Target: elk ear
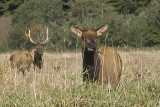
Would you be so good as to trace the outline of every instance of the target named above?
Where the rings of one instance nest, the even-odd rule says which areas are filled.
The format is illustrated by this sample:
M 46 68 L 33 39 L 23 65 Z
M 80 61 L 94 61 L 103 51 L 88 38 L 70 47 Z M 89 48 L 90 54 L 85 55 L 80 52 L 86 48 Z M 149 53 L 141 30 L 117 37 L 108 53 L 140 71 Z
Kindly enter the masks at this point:
M 107 24 L 103 26 L 96 30 L 98 36 L 102 35 L 102 33 L 103 33 L 107 30 L 108 26 Z
M 82 36 L 82 31 L 77 28 L 72 26 L 71 29 L 71 31 L 75 34 L 80 37 Z

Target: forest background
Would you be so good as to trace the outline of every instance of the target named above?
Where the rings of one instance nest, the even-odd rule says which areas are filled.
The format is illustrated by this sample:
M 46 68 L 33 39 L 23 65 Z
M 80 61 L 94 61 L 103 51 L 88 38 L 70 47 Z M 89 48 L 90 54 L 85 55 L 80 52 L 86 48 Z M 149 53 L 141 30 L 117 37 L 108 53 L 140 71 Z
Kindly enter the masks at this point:
M 81 39 L 74 35 L 70 30 L 70 26 L 75 26 L 83 30 L 84 29 L 91 28 L 96 29 L 100 27 L 105 24 L 109 25 L 107 32 L 103 36 L 99 37 L 98 42 L 99 46 L 103 46 L 105 45 L 117 47 L 146 48 L 144 47 L 160 48 L 160 0 L 1 0 L 0 3 L 0 52 L 25 49 L 29 50 L 33 48 L 33 46 L 25 36 L 25 31 L 31 30 L 31 36 L 35 42 L 39 42 L 44 41 L 46 36 L 46 28 L 49 28 L 49 35 L 50 39 L 48 43 L 45 47 L 45 50 L 49 51 L 53 51 L 57 50 L 62 51 L 69 51 L 77 49 L 80 49 L 80 43 Z

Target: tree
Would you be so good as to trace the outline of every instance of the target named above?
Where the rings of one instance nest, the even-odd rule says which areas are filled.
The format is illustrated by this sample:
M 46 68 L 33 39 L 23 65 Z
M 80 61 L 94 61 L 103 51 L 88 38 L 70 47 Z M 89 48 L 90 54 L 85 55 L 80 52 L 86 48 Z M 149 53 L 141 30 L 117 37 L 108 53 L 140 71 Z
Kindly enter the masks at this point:
M 40 0 L 30 0 L 32 1 L 27 1 L 22 5 L 18 8 L 13 16 L 11 26 L 12 27 L 10 31 L 10 35 L 8 40 L 9 44 L 9 46 L 13 49 L 25 48 L 27 43 L 27 47 L 29 45 L 24 39 L 24 32 L 29 29 L 30 29 L 33 23 L 45 25 L 50 26 L 50 31 L 51 33 L 53 29 L 54 33 L 57 28 L 58 30 L 60 26 L 63 25 L 63 20 L 61 20 L 61 17 L 63 17 L 63 12 L 61 7 L 62 5 L 61 1 L 57 0 L 51 1 L 53 0 L 44 0 L 46 1 Z
M 20 5 L 24 3 L 24 1 L 29 1 L 27 0 L 1 0 L 0 3 L 0 16 L 4 15 L 9 16 L 13 14 L 14 14 L 14 12 Z
M 109 0 L 108 3 L 109 3 L 113 6 L 114 6 L 116 11 L 117 11 L 121 14 L 126 14 L 124 15 L 129 14 L 137 14 L 138 15 L 140 10 L 144 7 L 148 5 L 151 1 L 152 0 Z
M 17 8 L 14 12 L 11 26 L 10 35 L 8 39 L 9 45 L 12 49 L 18 49 L 27 48 L 27 49 L 31 47 L 30 43 L 25 40 L 24 33 L 26 30 L 31 29 L 33 33 L 32 36 L 36 41 L 38 36 L 39 38 L 42 33 L 35 31 L 35 26 L 42 26 L 41 28 L 49 27 L 49 34 L 52 38 L 50 39 L 49 43 L 46 48 L 52 50 L 58 48 L 61 50 L 80 48 L 79 40 L 76 36 L 71 33 L 70 28 L 72 26 L 78 26 L 81 30 L 90 28 L 93 29 L 101 26 L 108 23 L 108 28 L 106 33 L 98 39 L 99 46 L 109 45 L 110 46 L 121 46 L 128 45 L 133 47 L 150 46 L 160 45 L 160 39 L 158 35 L 160 35 L 159 28 L 160 24 L 160 11 L 159 0 L 153 0 L 155 1 L 147 0 L 104 0 L 48 0 L 42 1 L 44 0 L 29 0 L 31 1 L 26 1 Z

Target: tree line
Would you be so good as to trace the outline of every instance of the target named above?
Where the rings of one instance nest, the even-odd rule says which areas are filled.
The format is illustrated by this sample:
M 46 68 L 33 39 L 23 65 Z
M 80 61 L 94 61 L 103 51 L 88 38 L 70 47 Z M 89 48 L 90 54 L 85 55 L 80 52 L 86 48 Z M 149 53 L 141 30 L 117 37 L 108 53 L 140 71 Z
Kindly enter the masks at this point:
M 107 33 L 100 37 L 98 42 L 100 46 L 106 45 L 111 46 L 117 46 L 124 47 L 122 46 L 139 47 L 151 47 L 155 46 L 160 47 L 160 0 L 99 0 L 1 0 L 0 5 L 0 16 L 7 16 L 11 17 L 11 26 L 9 31 L 9 35 L 6 42 L 4 43 L 2 47 L 6 47 L 10 49 L 31 49 L 32 45 L 25 36 L 25 31 L 31 30 L 31 37 L 37 42 L 43 41 L 45 38 L 45 31 L 48 26 L 49 32 L 50 40 L 45 48 L 48 50 L 57 50 L 55 49 L 64 50 L 74 50 L 77 48 L 79 48 L 80 40 L 79 38 L 71 33 L 70 28 L 73 25 L 78 27 L 83 30 L 85 28 L 95 28 L 100 27 L 105 24 L 108 24 L 109 28 L 108 27 Z

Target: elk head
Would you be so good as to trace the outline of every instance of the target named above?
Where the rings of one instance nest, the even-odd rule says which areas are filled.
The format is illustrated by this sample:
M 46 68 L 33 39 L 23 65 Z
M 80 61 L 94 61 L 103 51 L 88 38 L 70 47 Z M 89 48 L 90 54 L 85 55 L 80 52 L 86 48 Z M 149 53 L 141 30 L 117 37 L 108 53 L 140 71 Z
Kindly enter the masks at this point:
M 82 50 L 88 52 L 95 52 L 96 48 L 97 48 L 97 44 L 96 41 L 99 36 L 103 34 L 102 33 L 106 31 L 108 27 L 108 25 L 105 25 L 101 27 L 96 30 L 91 29 L 85 30 L 83 30 L 83 31 L 77 28 L 72 26 L 71 29 L 72 32 L 78 36 L 82 38 L 82 45 L 81 43 L 82 46 Z
M 36 47 L 34 50 L 34 65 L 38 66 L 41 70 L 42 64 L 42 59 L 43 53 L 42 49 L 45 44 L 49 41 L 48 34 L 48 27 L 47 30 L 46 34 L 47 36 L 45 41 L 40 43 L 37 43 L 33 41 L 30 35 L 30 29 L 29 32 L 27 35 L 25 31 L 25 34 L 29 39 L 31 43 L 33 43 Z

